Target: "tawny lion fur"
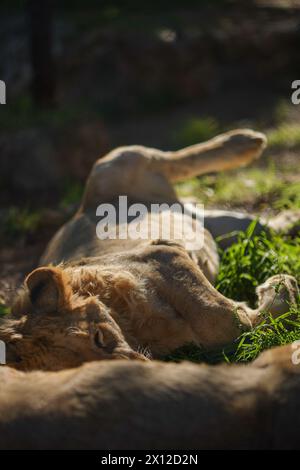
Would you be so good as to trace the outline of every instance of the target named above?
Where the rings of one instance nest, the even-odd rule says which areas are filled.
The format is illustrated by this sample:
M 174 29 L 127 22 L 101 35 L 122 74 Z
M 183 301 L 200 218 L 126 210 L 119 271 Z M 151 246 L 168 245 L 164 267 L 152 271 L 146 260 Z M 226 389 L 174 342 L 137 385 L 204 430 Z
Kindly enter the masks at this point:
M 234 214 L 207 214 L 208 227 L 204 228 L 191 212 L 189 225 L 197 224 L 204 237 L 204 244 L 201 249 L 196 245 L 189 246 L 186 240 L 159 239 L 153 240 L 101 240 L 96 237 L 96 209 L 100 203 L 109 203 L 117 207 L 118 195 L 126 195 L 130 203 L 141 202 L 148 206 L 152 203 L 181 204 L 171 183 L 184 178 L 246 165 L 260 156 L 267 141 L 262 134 L 247 130 L 237 130 L 217 137 L 203 144 L 199 144 L 176 152 L 165 152 L 139 146 L 118 148 L 96 162 L 88 179 L 80 208 L 73 218 L 59 230 L 49 244 L 41 260 L 41 266 L 27 276 L 23 289 L 15 303 L 12 315 L 0 323 L 0 339 L 6 340 L 8 364 L 18 369 L 29 370 L 37 369 L 54 370 L 77 366 L 86 361 L 101 359 L 134 358 L 146 361 L 148 357 L 158 358 L 187 343 L 195 343 L 207 349 L 218 348 L 236 339 L 244 329 L 249 329 L 259 322 L 261 312 L 268 310 L 275 315 L 286 311 L 290 302 L 294 302 L 297 294 L 297 284 L 294 278 L 284 275 L 275 276 L 258 288 L 258 307 L 253 309 L 244 304 L 224 297 L 212 286 L 218 272 L 219 261 L 214 236 L 244 227 L 252 219 Z M 160 223 L 162 215 L 149 214 L 152 223 Z M 176 213 L 171 220 L 174 227 L 178 222 Z
M 184 449 L 299 449 L 300 403 L 300 366 L 294 365 L 291 360 L 295 350 L 288 346 L 275 349 L 262 354 L 255 362 L 246 366 L 228 365 L 213 366 L 182 363 L 107 361 L 88 363 L 78 368 L 55 372 L 22 372 L 6 367 L 0 368 L 0 449 L 94 449 L 101 450 L 130 449 L 169 450 Z M 299 361 L 299 351 L 295 356 Z

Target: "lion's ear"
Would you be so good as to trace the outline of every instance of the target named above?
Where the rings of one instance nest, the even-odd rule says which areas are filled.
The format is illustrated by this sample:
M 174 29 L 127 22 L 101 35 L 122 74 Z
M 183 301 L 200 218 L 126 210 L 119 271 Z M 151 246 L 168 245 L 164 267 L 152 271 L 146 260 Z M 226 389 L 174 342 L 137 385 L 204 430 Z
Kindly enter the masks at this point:
M 71 290 L 67 276 L 62 269 L 53 267 L 37 268 L 28 275 L 25 281 L 29 291 L 29 298 L 36 312 L 45 313 L 54 313 L 66 307 L 70 298 Z

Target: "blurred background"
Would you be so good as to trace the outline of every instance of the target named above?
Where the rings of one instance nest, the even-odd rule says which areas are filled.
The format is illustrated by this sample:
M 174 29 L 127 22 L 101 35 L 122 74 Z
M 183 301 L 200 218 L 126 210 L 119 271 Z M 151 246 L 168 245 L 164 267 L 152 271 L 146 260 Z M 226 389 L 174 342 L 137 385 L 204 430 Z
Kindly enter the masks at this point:
M 220 132 L 237 127 L 249 127 L 267 132 L 270 145 L 262 161 L 249 168 L 219 175 L 209 175 L 180 183 L 178 189 L 180 195 L 197 197 L 208 206 L 223 208 L 231 207 L 266 214 L 300 207 L 300 179 L 299 164 L 300 132 L 300 107 L 291 103 L 291 82 L 300 78 L 300 0 L 196 0 L 155 2 L 82 0 L 2 0 L 0 15 L 0 79 L 5 81 L 7 89 L 6 104 L 0 106 L 0 241 L 0 292 L 3 296 L 36 262 L 46 242 L 60 225 L 76 210 L 82 193 L 84 182 L 94 161 L 116 146 L 130 144 L 141 144 L 168 150 L 175 149 L 208 139 Z

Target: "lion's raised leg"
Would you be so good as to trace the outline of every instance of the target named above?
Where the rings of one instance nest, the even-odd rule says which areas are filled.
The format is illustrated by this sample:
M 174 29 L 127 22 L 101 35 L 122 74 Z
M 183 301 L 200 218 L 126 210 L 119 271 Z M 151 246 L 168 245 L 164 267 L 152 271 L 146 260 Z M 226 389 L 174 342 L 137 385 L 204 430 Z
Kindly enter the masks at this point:
M 216 172 L 247 165 L 260 156 L 266 145 L 266 139 L 263 134 L 246 129 L 240 129 L 220 135 L 206 142 L 188 147 L 178 151 L 165 152 L 156 149 L 138 146 L 119 147 L 97 161 L 92 170 L 87 183 L 82 205 L 83 210 L 93 208 L 100 203 L 116 199 L 120 195 L 126 195 L 134 201 L 143 202 L 173 202 L 178 199 L 171 183 L 178 181 L 211 172 Z
M 212 172 L 218 172 L 246 165 L 255 159 L 259 158 L 266 145 L 266 138 L 264 134 L 246 129 L 238 129 L 218 136 L 206 142 L 194 145 L 180 150 L 176 152 L 165 152 L 158 160 L 156 165 L 159 170 L 166 175 L 170 182 L 174 182 Z

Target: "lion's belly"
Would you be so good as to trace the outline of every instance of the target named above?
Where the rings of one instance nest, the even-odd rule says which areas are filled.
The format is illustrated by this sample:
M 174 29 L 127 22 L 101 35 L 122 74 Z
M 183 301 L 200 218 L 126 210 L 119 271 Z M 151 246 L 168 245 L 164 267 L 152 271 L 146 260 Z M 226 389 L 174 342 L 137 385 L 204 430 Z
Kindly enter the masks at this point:
M 163 211 L 163 213 L 148 213 L 139 219 L 134 218 L 125 224 L 111 224 L 104 238 L 98 238 L 97 233 L 97 218 L 83 214 L 78 214 L 58 231 L 47 247 L 40 263 L 42 265 L 52 264 L 56 265 L 62 262 L 78 261 L 84 258 L 89 258 L 131 251 L 154 240 L 169 240 L 182 244 L 191 256 L 199 265 L 208 279 L 213 282 L 217 274 L 219 262 L 216 245 L 211 235 L 203 226 L 201 222 L 188 215 L 184 217 L 179 212 Z

